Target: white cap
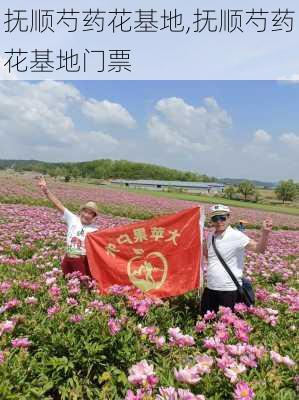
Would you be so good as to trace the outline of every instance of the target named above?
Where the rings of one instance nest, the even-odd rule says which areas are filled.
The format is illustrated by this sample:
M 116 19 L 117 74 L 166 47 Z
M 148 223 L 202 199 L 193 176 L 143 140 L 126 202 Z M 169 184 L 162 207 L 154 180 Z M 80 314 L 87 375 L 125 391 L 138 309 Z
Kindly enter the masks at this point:
M 217 204 L 209 208 L 209 213 L 210 217 L 212 217 L 216 215 L 225 215 L 230 214 L 230 208 L 226 206 L 221 204 Z

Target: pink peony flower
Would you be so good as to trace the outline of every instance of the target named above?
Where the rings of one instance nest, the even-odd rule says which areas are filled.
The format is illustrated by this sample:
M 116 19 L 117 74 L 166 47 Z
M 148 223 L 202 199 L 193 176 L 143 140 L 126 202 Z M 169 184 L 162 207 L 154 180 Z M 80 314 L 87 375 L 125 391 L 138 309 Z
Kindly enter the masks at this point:
M 32 296 L 30 297 L 28 297 L 25 299 L 25 303 L 29 305 L 36 305 L 38 303 L 38 299 L 36 297 Z
M 47 278 L 45 282 L 46 286 L 50 286 L 56 283 L 56 277 L 49 277 L 51 278 Z
M 230 366 L 234 365 L 235 361 L 233 358 L 226 353 L 224 353 L 221 358 L 217 358 L 217 366 L 223 370 L 230 367 Z
M 246 366 L 246 367 L 255 368 L 257 367 L 257 363 L 256 358 L 253 354 L 248 354 L 250 355 L 244 355 L 240 357 L 240 362 Z
M 208 349 L 216 349 L 219 344 L 221 344 L 219 338 L 215 337 L 208 337 L 204 339 L 204 343 L 203 346 Z
M 227 342 L 229 338 L 229 334 L 228 330 L 224 329 L 220 331 L 217 331 L 216 333 L 216 337 L 222 342 Z
M 73 323 L 80 323 L 83 319 L 84 318 L 80 315 L 72 315 L 69 319 L 70 322 Z
M 273 362 L 278 363 L 284 364 L 289 367 L 292 367 L 296 365 L 296 363 L 288 356 L 282 356 L 278 353 L 274 351 L 270 351 L 270 356 Z
M 261 359 L 264 355 L 266 352 L 266 350 L 264 346 L 256 346 L 246 345 L 246 349 L 249 354 L 251 353 L 254 354 L 257 359 Z
M 178 400 L 205 400 L 205 396 L 201 395 L 195 395 L 188 390 L 182 389 L 178 389 Z
M 201 333 L 205 330 L 206 326 L 206 323 L 203 321 L 199 321 L 196 323 L 195 330 L 196 332 Z
M 66 299 L 68 305 L 71 306 L 77 306 L 79 304 L 77 300 L 75 298 L 69 297 Z
M 248 385 L 248 384 L 242 381 L 238 383 L 237 384 L 235 388 L 233 397 L 234 399 L 235 400 L 252 400 L 255 396 L 254 392 L 253 391 Z
M 4 363 L 5 361 L 5 356 L 3 351 L 0 351 L 0 365 Z
M 12 340 L 11 342 L 13 347 L 16 348 L 27 348 L 32 345 L 32 342 L 28 340 L 29 339 L 25 337 L 23 338 L 17 338 Z
M 57 307 L 56 305 L 47 309 L 47 313 L 50 317 L 51 316 L 58 313 L 59 311 L 60 313 L 60 308 L 57 304 Z
M 93 300 L 95 301 L 90 302 L 88 306 L 88 308 L 94 309 L 99 311 L 103 310 L 104 304 L 103 302 L 98 300 Z
M 230 354 L 235 355 L 244 355 L 246 351 L 246 349 L 245 345 L 239 344 L 235 345 L 227 345 L 226 347 Z
M 156 397 L 156 400 L 178 400 L 178 397 L 176 389 L 172 387 L 161 387 L 163 388 L 159 388 L 159 393 Z
M 157 348 L 159 348 L 163 347 L 166 341 L 166 340 L 164 336 L 155 336 L 150 338 L 151 342 L 155 344 Z
M 0 324 L 0 337 L 3 333 L 12 332 L 15 326 L 15 322 L 10 320 L 8 320 L 1 323 Z
M 5 294 L 12 286 L 12 284 L 10 282 L 6 281 L 2 282 L 0 282 L 0 293 Z
M 48 290 L 50 297 L 56 300 L 56 299 L 60 298 L 61 294 L 61 289 L 56 285 L 52 285 L 54 286 L 51 286 L 49 290 Z
M 148 336 L 148 335 L 152 336 L 157 334 L 159 329 L 154 326 L 146 327 L 142 327 L 140 323 L 137 327 L 137 328 L 141 334 L 142 335 Z
M 178 369 L 180 370 L 175 369 L 174 374 L 177 380 L 184 383 L 190 384 L 194 384 L 198 382 L 201 378 L 202 374 L 209 373 L 214 362 L 213 358 L 205 354 L 203 355 L 199 355 L 195 357 L 196 363 L 193 367 L 187 367 Z
M 170 338 L 170 342 L 172 345 L 176 345 L 180 347 L 188 346 L 192 346 L 195 345 L 195 342 L 193 337 L 189 335 L 185 335 L 181 332 L 180 328 L 176 327 L 177 328 L 169 328 L 168 331 Z
M 246 313 L 248 309 L 248 307 L 243 303 L 237 303 L 236 305 L 235 303 L 234 310 L 236 312 L 242 314 L 242 313 Z
M 10 300 L 7 302 L 1 307 L 0 308 L 0 314 L 5 312 L 5 311 L 13 309 L 21 305 L 21 301 L 17 300 L 19 299 L 13 298 L 15 299 Z
M 121 329 L 121 324 L 119 320 L 114 318 L 110 318 L 108 322 L 108 326 L 110 334 L 112 335 L 116 335 Z
M 107 312 L 108 315 L 112 316 L 112 317 L 116 315 L 116 311 L 114 307 L 112 305 L 108 303 L 108 304 L 105 305 L 103 310 L 106 312 Z
M 214 311 L 210 311 L 208 310 L 204 316 L 204 320 L 206 321 L 210 321 L 216 318 L 216 313 Z
M 127 285 L 123 286 L 119 285 L 114 285 L 109 288 L 109 292 L 114 295 L 119 295 L 117 296 L 125 295 L 130 292 L 131 292 L 133 288 L 132 287 Z
M 286 356 L 282 357 L 282 362 L 287 366 L 291 368 L 295 366 L 296 365 L 295 361 L 293 361 L 289 356 Z
M 195 357 L 196 362 L 196 366 L 200 374 L 209 373 L 214 362 L 213 358 L 205 354 L 204 355 L 200 355 Z
M 178 369 L 180 370 L 174 369 L 174 374 L 177 381 L 188 384 L 194 384 L 198 383 L 201 379 L 201 377 L 198 369 L 196 365 L 190 368 L 187 367 L 183 368 Z
M 238 377 L 238 375 L 246 371 L 246 367 L 242 364 L 235 363 L 232 365 L 224 369 L 224 375 L 228 378 L 230 379 L 231 383 L 235 383 L 237 381 Z
M 132 366 L 129 370 L 129 374 L 128 379 L 131 384 L 139 386 L 146 386 L 148 385 L 153 386 L 157 383 L 158 379 L 155 375 L 153 365 L 149 365 L 146 360 L 143 360 L 138 363 Z

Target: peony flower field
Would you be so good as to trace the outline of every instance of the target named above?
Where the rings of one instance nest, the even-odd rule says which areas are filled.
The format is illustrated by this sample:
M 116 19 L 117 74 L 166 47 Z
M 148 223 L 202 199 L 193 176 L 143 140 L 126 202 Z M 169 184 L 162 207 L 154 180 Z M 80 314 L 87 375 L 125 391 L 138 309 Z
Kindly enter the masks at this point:
M 194 292 L 175 298 L 160 300 L 145 297 L 137 288 L 113 286 L 109 296 L 100 296 L 93 281 L 77 272 L 63 278 L 60 263 L 64 250 L 66 227 L 59 214 L 51 208 L 39 205 L 38 200 L 43 197 L 31 179 L 9 179 L 1 177 L 0 182 L 0 296 L 0 400 L 62 399 L 180 400 L 206 399 L 221 400 L 296 400 L 299 394 L 298 351 L 298 319 L 299 303 L 298 280 L 299 250 L 299 217 L 272 213 L 275 227 L 286 225 L 290 230 L 276 230 L 271 233 L 268 249 L 264 254 L 246 253 L 246 274 L 254 283 L 257 300 L 255 306 L 248 307 L 241 303 L 236 305 L 234 311 L 223 307 L 217 314 L 209 311 L 202 319 L 199 315 L 199 294 Z M 76 204 L 92 199 L 101 204 L 123 204 L 157 213 L 169 212 L 192 206 L 193 203 L 141 195 L 118 190 L 51 183 L 53 190 L 62 200 Z M 100 230 L 130 223 L 128 216 L 100 214 L 96 222 Z M 234 207 L 232 216 L 236 220 L 241 217 L 259 224 L 265 216 L 264 212 Z M 258 237 L 258 230 L 246 230 L 249 236 Z
M 198 202 L 170 199 L 163 197 L 155 197 L 118 189 L 92 185 L 85 185 L 73 182 L 66 184 L 62 182 L 48 179 L 48 186 L 54 193 L 68 205 L 75 208 L 80 204 L 84 203 L 90 200 L 96 201 L 104 211 L 111 212 L 116 215 L 129 216 L 144 218 L 149 218 L 158 215 L 171 212 L 179 211 L 199 204 Z M 0 202 L 11 203 L 25 203 L 33 205 L 44 205 L 46 202 L 43 195 L 37 186 L 35 179 L 31 176 L 23 175 L 8 175 L 0 174 Z M 269 212 L 247 208 L 231 207 L 232 211 L 232 222 L 236 222 L 240 219 L 245 219 L 252 227 L 259 226 L 266 217 L 271 217 L 275 227 L 286 229 L 286 228 L 299 229 L 299 215 L 292 215 L 279 213 Z M 210 206 L 205 203 L 205 207 Z

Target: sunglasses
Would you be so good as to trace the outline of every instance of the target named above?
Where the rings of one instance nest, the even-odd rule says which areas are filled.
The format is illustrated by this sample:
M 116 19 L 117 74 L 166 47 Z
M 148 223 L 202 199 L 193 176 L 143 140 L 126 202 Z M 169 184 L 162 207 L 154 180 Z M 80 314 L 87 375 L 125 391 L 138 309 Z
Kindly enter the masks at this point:
M 217 216 L 213 216 L 211 219 L 212 222 L 216 222 L 221 221 L 223 222 L 227 220 L 227 216 L 223 215 L 215 215 Z

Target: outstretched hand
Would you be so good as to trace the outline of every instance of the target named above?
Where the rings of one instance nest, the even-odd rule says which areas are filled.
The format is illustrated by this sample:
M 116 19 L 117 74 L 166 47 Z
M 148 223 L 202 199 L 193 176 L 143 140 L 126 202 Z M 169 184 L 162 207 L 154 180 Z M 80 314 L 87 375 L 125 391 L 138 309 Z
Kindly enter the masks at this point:
M 57 209 L 63 213 L 65 211 L 65 207 L 64 206 L 58 198 L 52 193 L 48 190 L 47 183 L 44 177 L 42 176 L 41 176 L 37 178 L 38 180 L 38 185 L 44 193 L 48 199 L 49 200 L 50 200 Z
M 45 178 L 42 176 L 41 175 L 38 179 L 38 185 L 42 190 L 44 193 L 47 189 L 47 184 Z

